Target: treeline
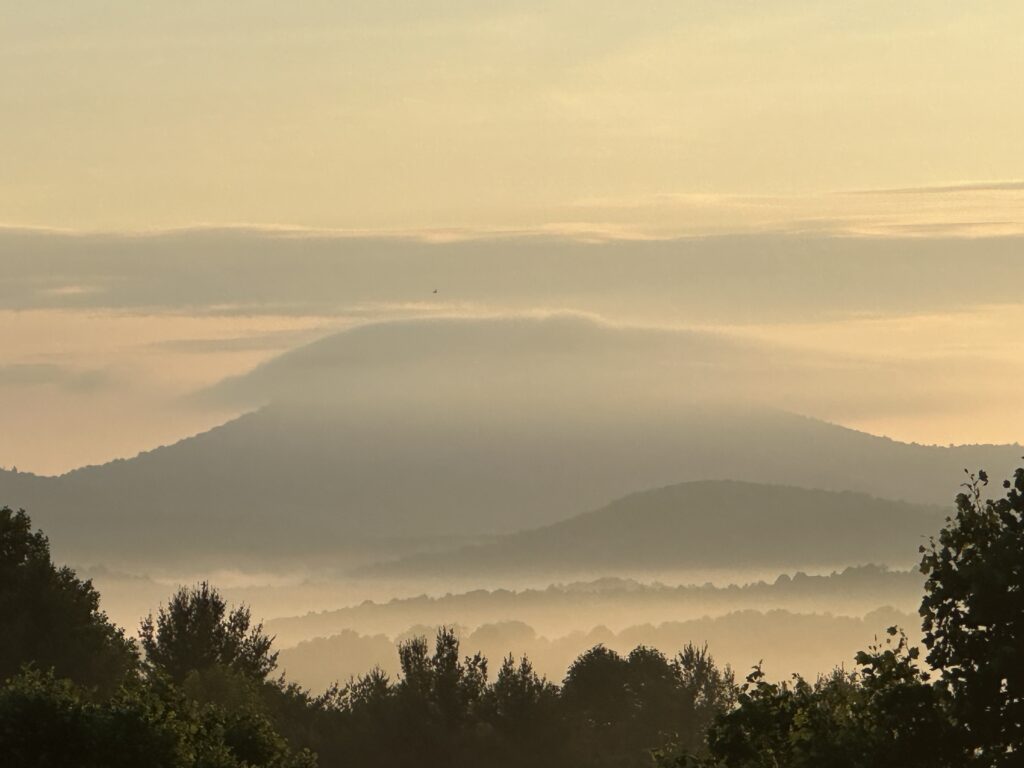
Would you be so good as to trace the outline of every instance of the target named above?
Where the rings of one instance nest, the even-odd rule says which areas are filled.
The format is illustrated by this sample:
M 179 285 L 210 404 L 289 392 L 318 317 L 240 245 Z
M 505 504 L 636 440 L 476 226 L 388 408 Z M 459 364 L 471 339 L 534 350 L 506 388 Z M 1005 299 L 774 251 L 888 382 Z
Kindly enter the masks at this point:
M 520 620 L 548 637 L 577 631 L 583 624 L 602 625 L 612 617 L 618 627 L 663 622 L 668 615 L 677 620 L 695 619 L 750 608 L 765 611 L 778 608 L 801 612 L 826 610 L 861 615 L 884 604 L 905 608 L 918 604 L 924 577 L 914 571 L 901 571 L 871 564 L 850 567 L 825 575 L 811 575 L 801 572 L 780 575 L 772 582 L 759 581 L 738 586 L 645 584 L 628 579 L 611 578 L 524 590 L 493 589 L 434 596 L 424 595 L 378 602 L 368 600 L 348 607 L 274 619 L 268 623 L 268 630 L 288 646 L 313 637 L 325 637 L 349 629 L 395 636 L 416 625 L 436 625 L 441 617 L 447 623 L 474 626 Z
M 505 658 L 492 676 L 483 655 L 462 657 L 454 631 L 439 630 L 432 646 L 421 636 L 398 645 L 401 674 L 394 681 L 377 669 L 317 697 L 275 675 L 278 660 L 270 638 L 243 607 L 231 609 L 216 589 L 205 583 L 178 591 L 158 613 L 143 620 L 137 641 L 112 625 L 99 609 L 99 594 L 70 570 L 52 565 L 47 538 L 32 528 L 27 514 L 0 509 L 0 678 L 0 753 L 5 767 L 38 766 L 210 768 L 337 766 L 649 766 L 651 749 L 671 739 L 699 752 L 708 723 L 732 705 L 736 690 L 731 671 L 717 667 L 705 648 L 687 647 L 674 658 L 641 646 L 624 657 L 599 645 L 577 658 L 560 686 L 537 674 L 527 659 Z
M 0 678 L 0 750 L 5 766 L 284 768 L 323 766 L 644 766 L 720 768 L 1004 767 L 1022 765 L 1024 751 L 1024 469 L 1018 469 L 1001 499 L 982 499 L 985 473 L 969 479 L 952 518 L 922 553 L 921 571 L 927 578 L 922 606 L 924 658 L 893 628 L 887 641 L 856 655 L 856 669 L 810 681 L 771 682 L 756 668 L 739 687 L 703 648 L 687 647 L 674 659 L 642 646 L 624 657 L 600 645 L 578 657 L 559 686 L 537 674 L 527 659 L 506 658 L 492 676 L 482 655 L 463 657 L 455 633 L 442 629 L 432 645 L 417 637 L 399 646 L 401 674 L 393 681 L 377 670 L 317 697 L 275 675 L 277 657 L 269 637 L 243 607 L 231 609 L 209 584 L 182 589 L 141 625 L 137 642 L 112 625 L 99 610 L 96 590 L 51 561 L 48 542 L 23 512 L 0 511 Z
M 921 572 L 927 577 L 920 611 L 928 671 L 922 668 L 919 649 L 909 646 L 897 628 L 890 628 L 887 642 L 856 654 L 857 671 L 847 674 L 840 671 L 812 683 L 796 677 L 788 684 L 772 684 L 755 668 L 739 691 L 736 706 L 719 716 L 707 731 L 707 755 L 696 755 L 684 749 L 660 755 L 661 766 L 680 768 L 867 768 L 878 765 L 899 768 L 1007 768 L 1024 765 L 1024 571 L 1024 469 L 1018 467 L 1012 479 L 1003 482 L 1004 498 L 982 499 L 988 478 L 984 470 L 970 476 L 956 500 L 956 513 L 921 552 Z
M 625 655 L 638 646 L 655 648 L 671 654 L 691 643 L 711 646 L 719 663 L 728 663 L 735 669 L 747 670 L 760 659 L 774 673 L 795 672 L 813 678 L 833 668 L 837 662 L 853 658 L 858 649 L 865 648 L 886 626 L 915 626 L 917 613 L 880 607 L 861 617 L 824 614 L 807 614 L 776 610 L 764 611 L 746 610 L 715 617 L 626 627 L 617 633 L 603 626 L 552 638 L 539 635 L 530 625 L 513 621 L 482 625 L 470 631 L 460 624 L 445 624 L 455 630 L 464 650 L 500 660 L 511 650 L 528 657 L 535 671 L 559 681 L 582 650 L 599 644 Z M 346 680 L 376 666 L 395 676 L 400 672 L 396 643 L 417 636 L 433 637 L 439 624 L 413 626 L 393 639 L 383 635 L 362 635 L 352 629 L 327 637 L 315 638 L 280 650 L 279 665 L 291 681 L 314 690 L 323 690 L 337 680 Z M 907 632 L 910 639 L 920 641 L 920 632 Z

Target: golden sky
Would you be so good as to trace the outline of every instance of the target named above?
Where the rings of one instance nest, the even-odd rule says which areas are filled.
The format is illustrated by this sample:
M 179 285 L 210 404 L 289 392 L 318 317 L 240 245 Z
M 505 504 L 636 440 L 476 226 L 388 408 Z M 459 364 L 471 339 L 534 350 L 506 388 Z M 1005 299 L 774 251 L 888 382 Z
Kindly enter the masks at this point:
M 328 0 L 179 3 L 118 0 L 0 2 L 0 428 L 20 438 L 0 445 L 0 465 L 54 472 L 143 450 L 211 426 L 233 414 L 189 407 L 189 394 L 320 336 L 366 321 L 439 315 L 476 318 L 505 313 L 584 312 L 614 324 L 712 331 L 818 360 L 825 374 L 811 387 L 777 391 L 778 405 L 902 439 L 939 442 L 1014 441 L 1024 430 L 1012 381 L 1020 381 L 1018 280 L 1024 276 L 1024 193 L 1023 4 L 797 0 L 699 2 Z M 635 249 L 678 239 L 686 258 Z
M 421 322 L 440 317 L 461 319 L 470 330 L 486 319 L 571 313 L 606 327 L 681 334 L 668 356 L 685 362 L 691 335 L 707 368 L 703 377 L 642 345 L 627 359 L 614 347 L 580 349 L 574 337 L 551 334 L 549 346 L 523 351 L 518 365 L 540 376 L 555 349 L 571 370 L 549 384 L 575 402 L 571 380 L 608 381 L 606 395 L 622 389 L 615 372 L 633 370 L 636 398 L 726 395 L 905 440 L 932 443 L 1017 442 L 1024 433 L 1019 384 L 1024 373 L 1018 332 L 1024 317 L 1018 291 L 1024 276 L 1024 237 L 902 236 L 769 233 L 667 240 L 606 240 L 598 242 L 543 236 L 432 241 L 237 229 L 138 235 L 68 235 L 46 231 L 0 230 L 0 401 L 0 432 L 13 437 L 0 443 L 0 465 L 47 473 L 131 455 L 220 424 L 254 403 L 197 401 L 195 394 L 314 340 L 366 323 L 407 321 L 393 336 L 407 344 L 379 352 L 399 362 L 415 350 Z M 357 367 L 349 375 L 377 395 L 413 374 L 402 368 Z M 449 362 L 439 353 L 437 375 L 474 376 L 457 356 Z M 437 379 L 438 396 L 457 387 Z
M 956 211 L 957 205 L 913 195 L 870 198 L 860 192 L 1024 180 L 1024 106 L 1019 83 L 1024 66 L 1024 4 L 1010 0 L 985 3 L 776 1 L 772 2 L 582 2 L 401 1 L 196 3 L 82 0 L 76 3 L 6 3 L 0 32 L 0 89 L 4 118 L 0 133 L 0 223 L 85 230 L 153 229 L 203 224 L 283 225 L 364 231 L 497 230 L 599 231 L 606 234 L 660 235 L 843 222 L 895 218 L 912 226 L 935 225 L 935 208 Z M 1020 190 L 1011 200 L 971 201 L 987 231 L 1017 226 Z

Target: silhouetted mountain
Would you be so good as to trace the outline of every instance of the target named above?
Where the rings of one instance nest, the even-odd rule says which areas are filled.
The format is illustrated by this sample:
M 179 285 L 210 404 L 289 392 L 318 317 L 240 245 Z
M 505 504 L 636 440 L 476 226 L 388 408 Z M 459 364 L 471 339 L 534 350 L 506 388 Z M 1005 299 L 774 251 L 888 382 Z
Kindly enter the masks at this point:
M 903 444 L 808 419 L 775 412 L 677 412 L 658 421 L 609 419 L 596 414 L 588 423 L 568 418 L 559 424 L 452 423 L 437 417 L 399 424 L 385 414 L 308 414 L 271 406 L 206 433 L 135 457 L 53 478 L 0 472 L 0 499 L 13 506 L 24 506 L 72 555 L 93 556 L 160 553 L 172 559 L 178 546 L 193 554 L 234 552 L 268 556 L 361 550 L 365 563 L 367 542 L 378 538 L 381 555 L 401 549 L 400 539 L 427 535 L 439 537 L 511 530 L 556 521 L 635 490 L 681 480 L 731 477 L 870 492 L 876 495 L 938 503 L 951 499 L 962 466 L 1000 467 L 1015 451 L 997 447 L 938 448 Z M 839 527 L 806 529 L 804 543 L 791 540 L 793 554 L 802 550 L 819 562 L 836 562 L 818 549 L 817 534 L 856 535 L 858 542 L 881 533 L 876 545 L 885 548 L 897 539 L 882 526 L 857 536 L 858 497 L 843 501 L 851 519 L 826 518 Z M 705 531 L 690 520 L 665 547 L 737 559 L 709 547 Z M 609 564 L 633 561 L 643 553 L 608 551 Z M 625 519 L 617 529 L 625 536 L 642 534 L 642 527 Z M 743 531 L 720 529 L 741 552 Z M 702 519 L 714 526 L 713 510 L 704 505 Z M 911 530 L 926 534 L 936 526 L 915 523 Z M 834 540 L 831 553 L 841 554 L 842 541 Z M 524 538 L 542 547 L 539 533 Z M 859 561 L 877 558 L 862 549 Z M 657 548 L 647 554 L 664 563 Z M 747 544 L 754 549 L 754 534 L 747 533 Z M 763 519 L 751 508 L 751 522 Z
M 465 576 L 469 574 L 637 573 L 672 569 L 817 566 L 869 562 L 907 564 L 916 559 L 918 546 L 937 529 L 946 512 L 941 508 L 885 500 L 850 492 L 834 492 L 731 481 L 696 481 L 633 494 L 597 510 L 541 528 L 513 534 L 448 553 L 421 554 L 364 568 L 363 572 L 386 575 L 419 573 L 434 576 Z
M 369 325 L 336 335 L 284 355 L 238 379 L 229 380 L 203 396 L 246 406 L 270 405 L 202 434 L 137 456 L 51 478 L 0 472 L 0 503 L 26 507 L 72 558 L 222 556 L 265 558 L 321 554 L 349 565 L 487 534 L 511 532 L 566 519 L 631 492 L 691 480 L 732 479 L 861 492 L 918 502 L 949 504 L 962 467 L 1004 468 L 1021 449 L 993 446 L 945 448 L 903 444 L 751 403 L 768 402 L 830 370 L 796 355 L 781 359 L 769 348 L 705 333 L 622 329 L 574 316 L 467 321 L 445 320 Z M 706 537 L 700 527 L 680 531 L 697 551 Z M 805 548 L 819 562 L 818 539 L 809 538 Z

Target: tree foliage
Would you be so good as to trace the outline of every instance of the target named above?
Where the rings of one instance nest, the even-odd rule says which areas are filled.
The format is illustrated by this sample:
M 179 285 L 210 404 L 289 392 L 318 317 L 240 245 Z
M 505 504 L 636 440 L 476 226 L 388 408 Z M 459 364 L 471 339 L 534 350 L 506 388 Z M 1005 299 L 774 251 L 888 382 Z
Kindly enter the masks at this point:
M 888 764 L 902 768 L 962 766 L 957 735 L 948 717 L 947 702 L 941 690 L 927 684 L 927 677 L 916 665 L 917 654 L 894 627 L 885 643 L 857 654 L 858 671 L 848 673 L 838 670 L 811 683 L 796 675 L 789 684 L 768 682 L 760 666 L 755 668 L 738 694 L 737 707 L 719 717 L 708 733 L 711 760 L 701 761 L 688 755 L 676 758 L 675 765 L 712 765 L 733 768 L 866 768 Z
M 212 705 L 199 705 L 173 689 L 160 690 L 140 683 L 124 686 L 106 701 L 90 701 L 72 681 L 58 679 L 51 674 L 29 669 L 0 689 L 0 750 L 5 768 L 38 768 L 42 766 L 74 766 L 78 768 L 304 768 L 315 768 L 315 759 L 304 751 L 292 751 L 268 718 L 248 709 L 228 710 Z
M 53 670 L 58 677 L 69 678 L 85 687 L 97 689 L 101 694 L 111 692 L 136 668 L 137 658 L 134 643 L 125 637 L 123 631 L 113 625 L 99 608 L 99 595 L 88 580 L 83 581 L 68 567 L 56 567 L 51 560 L 49 542 L 42 532 L 32 530 L 30 517 L 22 510 L 14 513 L 8 506 L 0 509 L 0 681 L 14 675 L 23 664 L 31 663 L 43 670 Z
M 927 547 L 923 547 L 922 572 L 927 575 L 926 592 L 921 608 L 928 663 L 940 671 L 942 682 L 952 695 L 957 723 L 963 728 L 971 747 L 979 751 L 979 762 L 988 765 L 1019 765 L 1024 749 L 1024 533 L 1024 468 L 1018 468 L 1011 479 L 1003 482 L 1005 496 L 995 499 L 981 498 L 989 476 L 983 471 L 971 475 L 956 499 L 956 513 Z
M 741 768 L 800 768 L 814 766 L 860 768 L 878 765 L 999 768 L 1021 765 L 1024 752 L 1024 563 L 1024 469 L 1019 469 L 1004 484 L 1004 498 L 983 499 L 988 477 L 984 470 L 970 475 L 956 498 L 956 513 L 922 551 L 921 571 L 928 577 L 920 610 L 930 673 L 920 667 L 918 649 L 909 647 L 903 634 L 893 627 L 887 642 L 857 654 L 858 670 L 850 675 L 837 672 L 812 684 L 796 676 L 791 683 L 771 684 L 757 667 L 740 691 L 736 707 L 719 716 L 708 732 L 709 758 L 701 759 L 686 750 L 661 754 L 663 765 Z
M 207 585 L 179 591 L 142 636 L 148 664 L 140 670 L 135 645 L 99 611 L 99 596 L 88 581 L 80 581 L 71 569 L 52 565 L 47 537 L 32 528 L 27 513 L 0 509 L 0 668 L 6 681 L 0 689 L 0 763 L 6 767 L 73 766 L 84 768 L 132 768 L 143 765 L 161 768 L 306 768 L 316 763 L 309 753 L 291 747 L 278 731 L 268 699 L 272 690 L 279 701 L 295 694 L 292 689 L 264 681 L 276 658 L 259 626 L 251 628 L 247 608 L 228 611 L 218 593 Z
M 256 681 L 262 680 L 276 668 L 277 653 L 272 651 L 272 639 L 263 633 L 261 623 L 251 627 L 251 613 L 245 605 L 230 610 L 220 593 L 205 581 L 197 586 L 180 588 L 165 606 L 161 607 L 155 619 L 151 614 L 141 623 L 140 636 L 147 664 L 181 684 L 190 673 L 219 668 L 227 668 Z

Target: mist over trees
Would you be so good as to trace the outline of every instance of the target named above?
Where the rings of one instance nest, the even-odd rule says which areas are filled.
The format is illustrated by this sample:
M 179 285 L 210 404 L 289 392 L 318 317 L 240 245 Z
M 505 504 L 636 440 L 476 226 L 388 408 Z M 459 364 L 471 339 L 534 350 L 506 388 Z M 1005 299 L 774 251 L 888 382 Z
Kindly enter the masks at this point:
M 558 685 L 540 676 L 527 658 L 504 657 L 492 680 L 487 657 L 463 654 L 453 630 L 439 630 L 431 646 L 423 636 L 407 639 L 398 649 L 400 672 L 394 681 L 377 669 L 315 696 L 278 676 L 272 640 L 244 607 L 231 607 L 209 583 L 181 589 L 141 626 L 139 647 L 109 623 L 98 609 L 98 595 L 71 570 L 53 565 L 45 536 L 32 530 L 28 515 L 5 508 L 0 517 L 0 637 L 6 678 L 0 690 L 0 751 L 13 768 L 43 765 L 307 768 L 314 765 L 405 766 L 645 766 L 723 768 L 866 768 L 879 765 L 1002 768 L 1018 765 L 1024 745 L 1019 707 L 1021 625 L 1024 614 L 1024 469 L 1018 469 L 998 500 L 982 498 L 987 474 L 973 476 L 957 499 L 957 510 L 922 553 L 924 657 L 895 626 L 886 640 L 856 654 L 853 672 L 838 671 L 814 681 L 771 682 L 757 666 L 740 686 L 704 647 L 686 646 L 672 658 L 642 645 L 624 656 L 600 644 L 579 656 Z M 55 643 L 39 642 L 36 632 L 56 633 Z M 81 662 L 88 654 L 105 661 L 97 667 Z
M 796 672 L 812 679 L 851 657 L 890 625 L 913 626 L 915 614 L 881 607 L 860 616 L 840 616 L 827 613 L 798 613 L 782 610 L 740 610 L 719 616 L 625 626 L 617 631 L 599 625 L 556 636 L 541 635 L 529 624 L 513 621 L 485 624 L 472 628 L 449 624 L 466 650 L 497 660 L 510 652 L 528 656 L 534 669 L 552 679 L 560 679 L 582 650 L 599 644 L 624 655 L 640 645 L 672 655 L 689 642 L 712 647 L 718 660 L 737 669 L 747 669 L 760 660 L 774 677 Z M 348 629 L 326 637 L 314 637 L 281 650 L 279 663 L 289 679 L 314 690 L 322 690 L 338 680 L 345 680 L 375 665 L 391 675 L 399 672 L 396 647 L 410 637 L 435 634 L 437 622 L 412 625 L 396 636 L 364 635 Z M 916 641 L 920 633 L 910 633 Z
M 399 636 L 412 626 L 444 624 L 471 628 L 497 624 L 522 624 L 547 637 L 561 636 L 584 628 L 603 626 L 614 632 L 631 626 L 716 617 L 743 610 L 806 612 L 825 612 L 847 616 L 861 616 L 884 605 L 903 611 L 916 610 L 924 579 L 917 570 L 901 571 L 875 565 L 861 565 L 822 574 L 799 572 L 779 574 L 772 579 L 728 584 L 670 584 L 614 578 L 551 584 L 543 588 L 506 589 L 500 588 L 376 600 L 367 599 L 355 605 L 275 618 L 267 622 L 267 628 L 285 648 L 315 637 L 326 637 L 349 630 L 368 635 Z
M 244 607 L 230 608 L 217 590 L 206 583 L 179 589 L 157 613 L 142 620 L 138 647 L 110 625 L 96 608 L 97 595 L 69 569 L 53 567 L 42 533 L 32 533 L 28 515 L 5 510 L 1 555 L 8 588 L 0 630 L 11 668 L 0 691 L 0 748 L 13 768 L 43 765 L 126 766 L 132 765 L 300 768 L 317 764 L 313 749 L 324 765 L 552 765 L 647 765 L 649 748 L 670 730 L 680 742 L 699 748 L 705 726 L 733 697 L 732 673 L 718 668 L 706 650 L 687 646 L 675 659 L 641 646 L 625 657 L 599 645 L 576 660 L 560 687 L 537 674 L 527 658 L 506 657 L 490 682 L 487 659 L 480 655 L 461 657 L 459 640 L 451 629 L 440 629 L 431 647 L 424 637 L 414 637 L 399 645 L 400 674 L 394 682 L 378 669 L 316 697 L 272 675 L 278 659 L 271 640 Z M 75 610 L 51 611 L 46 628 L 67 643 L 69 653 L 123 654 L 123 666 L 107 672 L 105 678 L 76 680 L 63 661 L 12 642 L 24 636 L 8 619 L 18 616 L 35 571 L 56 573 L 91 599 L 90 622 L 105 630 L 97 643 L 77 632 L 81 621 Z
M 956 513 L 922 551 L 921 570 L 927 579 L 920 610 L 929 669 L 919 664 L 920 654 L 894 626 L 887 641 L 856 654 L 857 671 L 847 676 L 840 672 L 811 684 L 796 676 L 792 683 L 772 684 L 756 668 L 739 691 L 737 707 L 719 717 L 708 731 L 708 756 L 662 754 L 661 765 L 747 768 L 832 766 L 858 768 L 881 765 L 1004 768 L 1020 765 L 1024 742 L 1024 722 L 1020 708 L 1022 669 L 1019 657 L 1024 615 L 1024 468 L 1018 468 L 1011 479 L 1004 481 L 1005 497 L 982 499 L 982 490 L 989 480 L 984 470 L 970 476 L 956 500 Z

